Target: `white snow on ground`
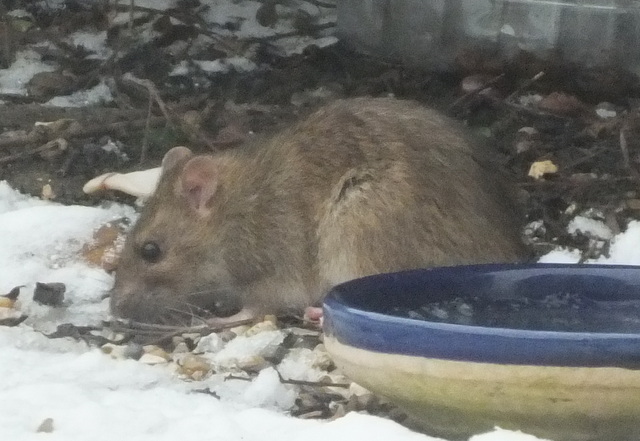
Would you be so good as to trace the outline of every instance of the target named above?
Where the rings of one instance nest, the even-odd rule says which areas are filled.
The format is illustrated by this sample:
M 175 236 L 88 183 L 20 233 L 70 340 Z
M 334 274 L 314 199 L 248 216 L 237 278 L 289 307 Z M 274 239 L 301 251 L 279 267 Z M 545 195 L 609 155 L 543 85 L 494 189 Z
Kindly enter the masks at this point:
M 55 441 L 110 441 L 117 439 L 132 441 L 172 441 L 176 439 L 235 441 L 352 441 L 357 438 L 372 441 L 427 441 L 435 439 L 413 432 L 391 421 L 381 418 L 353 413 L 331 422 L 296 419 L 285 414 L 296 398 L 289 385 L 282 385 L 274 368 L 264 369 L 253 382 L 235 380 L 225 381 L 221 374 L 200 382 L 186 382 L 180 379 L 165 365 L 150 366 L 133 360 L 116 360 L 96 349 L 70 339 L 49 339 L 31 328 L 31 319 L 17 327 L 0 327 L 0 439 L 16 441 L 46 440 Z M 107 303 L 100 298 L 113 282 L 111 276 L 80 261 L 77 251 L 91 236 L 94 229 L 105 222 L 125 216 L 134 217 L 133 209 L 116 204 L 105 208 L 65 206 L 24 196 L 0 181 L 0 295 L 21 284 L 27 285 L 20 297 L 24 310 L 53 327 L 57 323 L 90 324 L 108 316 Z M 252 337 L 238 337 L 222 349 L 213 335 L 200 344 L 215 353 L 211 361 L 219 366 L 281 341 L 281 335 L 275 331 L 260 333 Z M 67 286 L 66 305 L 52 316 L 51 309 L 29 302 L 35 281 L 64 282 Z M 311 351 L 303 349 L 280 367 L 282 376 L 317 380 L 320 373 L 306 366 Z M 514 432 L 495 431 L 473 441 L 536 440 Z M 53 432 L 44 435 L 35 431 L 46 418 L 53 419 Z M 215 390 L 220 399 L 192 390 L 205 388 Z
M 253 70 L 256 68 L 256 64 L 244 57 L 231 57 L 217 60 L 191 60 L 191 62 L 203 71 L 210 73 L 225 73 L 233 69 L 239 72 L 245 72 Z M 193 71 L 192 70 L 189 62 L 184 60 L 174 67 L 170 74 L 171 76 L 180 75 L 186 75 Z
M 613 235 L 612 230 L 601 221 L 581 216 L 577 216 L 570 221 L 567 229 L 570 234 L 575 234 L 579 231 L 586 234 L 590 234 L 592 236 L 604 239 L 611 239 Z
M 78 31 L 69 36 L 68 39 L 73 46 L 81 46 L 86 50 L 94 52 L 86 58 L 90 59 L 106 59 L 111 56 L 113 51 L 107 47 L 106 38 L 107 40 L 107 31 L 96 32 Z
M 621 233 L 614 237 L 611 244 L 609 256 L 588 260 L 587 263 L 640 265 L 640 221 L 631 221 L 626 231 Z M 571 222 L 568 229 L 570 233 L 580 230 L 583 232 L 589 232 L 595 236 L 606 238 L 607 236 L 611 237 L 611 230 L 603 223 L 598 221 L 577 217 L 578 220 Z M 560 249 L 556 249 L 547 254 L 540 259 L 540 262 L 547 263 L 577 263 L 580 259 L 580 254 L 574 250 Z
M 271 27 L 261 26 L 256 19 L 256 13 L 263 2 L 251 0 L 239 0 L 235 1 L 222 0 L 208 2 L 205 20 L 213 32 L 236 39 L 272 37 L 279 34 L 285 34 L 294 31 L 294 23 L 298 9 L 317 19 L 318 24 L 336 22 L 335 8 L 320 8 L 309 2 L 292 2 L 290 7 L 277 4 L 279 20 Z M 58 70 L 58 66 L 42 62 L 39 54 L 34 49 L 17 52 L 14 62 L 8 69 L 0 69 L 0 93 L 20 95 L 27 94 L 26 85 L 34 75 L 41 72 Z M 80 91 L 68 96 L 53 97 L 46 105 L 64 107 L 76 107 L 109 102 L 114 98 L 106 84 L 102 82 L 90 90 Z M 323 47 L 335 44 L 337 39 L 329 28 L 317 38 L 301 35 L 273 39 L 270 43 L 285 55 L 300 53 L 311 44 Z M 106 44 L 107 31 L 83 31 L 75 32 L 67 37 L 67 41 L 73 46 L 82 46 L 92 53 L 86 58 L 106 60 L 114 53 Z M 233 68 L 239 71 L 249 71 L 256 68 L 255 63 L 242 55 L 218 60 L 193 60 L 201 69 L 210 73 L 224 73 Z M 135 6 L 161 11 L 175 6 L 176 0 L 136 0 Z M 131 17 L 128 12 L 122 12 L 112 18 L 112 24 L 127 24 Z M 138 36 L 141 40 L 148 41 L 160 34 L 150 28 L 145 28 Z M 188 67 L 184 61 L 175 66 L 172 75 L 184 74 L 188 73 Z M 237 23 L 240 28 L 236 31 L 230 31 L 220 28 L 228 22 Z M 120 5 L 130 5 L 130 0 L 119 0 Z M 136 16 L 146 14 L 141 11 L 136 11 Z
M 42 62 L 39 54 L 31 50 L 26 50 L 16 53 L 15 60 L 8 69 L 0 69 L 0 93 L 5 94 L 11 94 L 22 95 L 26 94 L 26 85 L 32 77 L 38 73 L 45 72 L 50 72 L 56 70 L 54 66 Z
M 103 82 L 101 82 L 92 88 L 84 90 L 80 90 L 70 95 L 62 96 L 57 96 L 49 100 L 45 105 L 61 107 L 81 107 L 99 104 L 103 104 L 111 102 L 113 100 L 113 96 L 109 87 Z

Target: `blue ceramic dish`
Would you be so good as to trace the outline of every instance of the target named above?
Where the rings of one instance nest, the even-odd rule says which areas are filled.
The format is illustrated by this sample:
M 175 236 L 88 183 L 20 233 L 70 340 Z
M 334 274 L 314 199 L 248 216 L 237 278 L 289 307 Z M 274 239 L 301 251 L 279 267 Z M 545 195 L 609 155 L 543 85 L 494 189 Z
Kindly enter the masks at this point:
M 431 433 L 442 436 L 458 438 L 500 427 L 520 430 L 556 440 L 640 440 L 640 315 L 637 321 L 612 315 L 606 332 L 572 332 L 508 328 L 496 323 L 491 327 L 468 325 L 408 318 L 388 314 L 394 308 L 414 308 L 429 301 L 457 298 L 533 300 L 562 293 L 576 293 L 597 303 L 603 301 L 626 308 L 640 306 L 640 267 L 592 265 L 540 265 L 485 265 L 438 268 L 372 276 L 338 285 L 325 299 L 324 310 L 325 344 L 339 367 L 356 382 L 396 402 Z

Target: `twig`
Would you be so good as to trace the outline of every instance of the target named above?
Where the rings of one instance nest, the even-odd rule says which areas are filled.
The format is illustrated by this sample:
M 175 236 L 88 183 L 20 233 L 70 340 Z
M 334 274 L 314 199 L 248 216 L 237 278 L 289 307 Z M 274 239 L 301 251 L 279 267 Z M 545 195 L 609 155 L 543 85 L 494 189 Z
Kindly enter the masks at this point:
M 148 106 L 147 123 L 145 127 L 144 134 L 142 142 L 141 151 L 139 160 L 139 164 L 143 164 L 146 159 L 146 156 L 148 151 L 149 141 L 150 126 L 150 122 L 152 115 L 153 100 L 150 94 L 149 99 Z
M 317 0 L 304 0 L 305 2 L 313 5 L 317 7 L 322 8 L 334 9 L 338 6 L 336 4 L 328 3 Z
M 629 171 L 629 173 L 633 179 L 638 180 L 640 179 L 640 174 L 636 168 L 631 165 L 630 155 L 629 152 L 627 139 L 625 133 L 625 128 L 623 127 L 620 131 L 619 139 L 619 143 L 622 155 L 625 168 Z
M 194 327 L 192 326 L 175 326 L 155 324 L 131 321 L 122 322 L 120 321 L 113 321 L 108 323 L 108 326 L 115 331 L 133 333 L 137 335 L 156 336 L 160 333 L 164 333 L 148 343 L 153 344 L 159 344 L 175 336 L 188 333 L 194 333 L 203 336 L 208 335 L 212 333 L 222 331 L 234 327 L 253 323 L 254 319 L 244 319 L 216 326 L 202 325 Z
M 48 142 L 39 147 L 18 153 L 6 156 L 0 158 L 0 164 L 2 164 L 27 157 L 57 147 L 57 144 L 52 143 Z
M 286 384 L 306 386 L 317 387 L 330 387 L 348 388 L 352 385 L 348 383 L 336 383 L 324 381 L 312 381 L 289 379 L 285 379 L 278 373 L 281 383 Z
M 528 80 L 526 81 L 505 98 L 505 101 L 509 102 L 513 100 L 513 98 L 524 90 L 528 88 L 536 82 L 545 75 L 545 71 L 541 71 Z
M 140 79 L 136 77 L 132 74 L 128 72 L 122 76 L 123 80 L 132 82 L 146 88 L 151 98 L 155 101 L 168 122 L 172 127 L 175 126 L 172 115 L 169 112 L 166 105 L 162 99 L 155 85 L 150 80 L 144 79 Z
M 500 81 L 505 77 L 505 73 L 503 73 L 491 79 L 480 87 L 476 89 L 470 91 L 466 93 L 454 101 L 449 107 L 450 111 L 454 109 L 464 102 L 488 89 Z
M 32 144 L 43 144 L 57 138 L 62 138 L 66 139 L 99 136 L 116 133 L 127 130 L 138 130 L 144 127 L 148 124 L 155 126 L 162 125 L 165 121 L 165 117 L 154 117 L 149 120 L 145 119 L 130 121 L 120 121 L 106 125 L 95 125 L 79 128 L 73 124 L 67 130 L 50 134 L 37 131 L 33 131 L 28 135 L 9 138 L 4 139 L 0 139 L 0 150 Z
M 252 378 L 248 377 L 243 377 L 236 375 L 231 374 L 224 377 L 224 381 L 231 380 L 250 381 L 252 381 Z
M 134 13 L 135 4 L 135 0 L 130 0 L 129 16 L 128 31 L 131 38 L 133 35 Z
M 622 155 L 625 168 L 626 168 L 631 171 L 630 158 L 628 149 L 628 145 L 624 131 L 624 129 L 621 129 L 619 133 L 619 144 Z
M 141 6 L 133 6 L 132 11 L 144 12 L 159 15 L 166 15 L 177 20 L 186 25 L 191 26 L 199 33 L 208 37 L 214 40 L 224 48 L 228 52 L 234 55 L 240 55 L 237 49 L 227 43 L 224 38 L 208 30 L 201 25 L 197 25 L 193 23 L 189 23 L 181 14 L 171 11 L 167 11 Z M 129 9 L 129 6 L 116 4 L 114 9 L 118 10 Z
M 252 43 L 266 42 L 278 40 L 279 39 L 297 36 L 303 35 L 307 32 L 302 32 L 298 30 L 262 37 L 257 37 L 247 38 L 245 41 Z M 328 29 L 336 26 L 336 22 L 330 22 L 312 26 L 308 30 L 312 32 L 316 32 L 322 30 Z

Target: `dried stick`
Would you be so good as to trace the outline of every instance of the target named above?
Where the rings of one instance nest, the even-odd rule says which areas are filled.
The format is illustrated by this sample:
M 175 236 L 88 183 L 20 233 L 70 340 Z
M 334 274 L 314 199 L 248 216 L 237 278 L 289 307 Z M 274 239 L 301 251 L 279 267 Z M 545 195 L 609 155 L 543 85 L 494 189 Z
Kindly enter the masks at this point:
M 159 126 L 165 122 L 165 117 L 153 117 L 150 119 L 145 119 L 130 121 L 121 121 L 106 125 L 96 125 L 79 128 L 72 124 L 69 129 L 52 134 L 34 131 L 27 135 L 3 139 L 0 139 L 0 150 L 32 144 L 44 144 L 54 139 L 61 138 L 67 139 L 107 135 L 108 134 L 118 133 L 124 130 L 138 130 L 147 126 L 147 124 L 154 126 Z
M 545 75 L 545 71 L 541 71 L 528 80 L 526 81 L 504 99 L 506 102 L 510 102 L 516 95 L 520 93 L 524 90 L 528 88 L 536 82 Z
M 488 89 L 500 81 L 505 77 L 505 73 L 503 73 L 491 79 L 478 88 L 470 91 L 461 96 L 457 99 L 449 106 L 449 110 L 455 109 L 457 107 L 465 101 L 479 94 Z

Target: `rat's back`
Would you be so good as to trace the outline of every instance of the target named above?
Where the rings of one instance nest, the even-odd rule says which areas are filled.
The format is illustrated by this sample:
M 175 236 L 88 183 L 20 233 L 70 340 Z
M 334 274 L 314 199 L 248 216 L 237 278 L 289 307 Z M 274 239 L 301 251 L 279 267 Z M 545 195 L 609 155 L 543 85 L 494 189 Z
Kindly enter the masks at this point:
M 323 287 L 365 275 L 413 268 L 478 263 L 510 262 L 521 261 L 526 254 L 520 238 L 518 217 L 503 184 L 496 179 L 496 170 L 483 166 L 482 152 L 469 142 L 463 130 L 453 121 L 416 103 L 392 99 L 365 99 L 340 100 L 316 113 L 298 128 L 305 138 L 303 142 L 304 148 L 329 149 L 321 155 L 330 165 L 320 164 L 308 176 L 318 181 L 312 184 L 321 189 L 325 181 L 331 183 L 318 208 L 318 264 Z

